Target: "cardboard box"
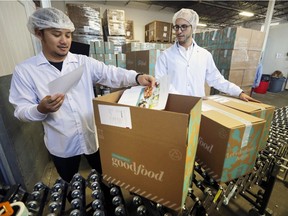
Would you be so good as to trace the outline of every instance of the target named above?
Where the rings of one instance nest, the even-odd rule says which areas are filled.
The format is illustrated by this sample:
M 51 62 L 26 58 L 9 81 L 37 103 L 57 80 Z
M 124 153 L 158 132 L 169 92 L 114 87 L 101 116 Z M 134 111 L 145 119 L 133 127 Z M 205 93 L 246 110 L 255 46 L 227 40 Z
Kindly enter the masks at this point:
M 170 42 L 171 40 L 172 27 L 172 23 L 165 22 L 159 21 L 154 21 L 145 25 L 145 42 Z
M 152 75 L 153 76 L 155 76 L 155 67 L 156 61 L 160 54 L 160 50 L 144 50 L 142 51 L 136 51 L 136 71 L 139 72 Z
M 106 54 L 95 54 L 95 58 L 99 61 L 105 62 L 105 56 L 104 55 Z
M 131 70 L 135 70 L 136 68 L 136 52 L 127 52 L 126 55 L 126 69 Z
M 202 113 L 199 137 L 199 141 L 196 156 L 196 160 L 200 165 L 213 179 L 220 183 L 224 183 L 232 180 L 249 173 L 253 170 L 257 156 L 259 139 L 260 140 L 265 122 L 265 120 L 252 116 L 220 104 L 211 100 L 204 100 L 202 103 Z
M 199 128 L 201 113 L 201 98 L 170 94 L 167 103 L 165 110 L 155 110 L 138 107 L 116 104 L 124 91 L 118 91 L 98 98 L 93 99 L 95 121 L 97 129 L 104 180 L 112 183 L 177 211 L 181 209 L 186 199 L 193 169 L 198 140 Z
M 239 50 L 233 49 L 235 50 L 229 49 L 221 49 L 223 50 L 219 50 L 218 65 L 221 65 L 221 68 L 224 69 L 243 69 L 247 68 L 247 65 L 249 60 L 248 51 L 243 49 L 244 50 Z
M 134 28 L 133 21 L 131 20 L 125 20 L 125 25 L 126 39 L 129 40 L 134 40 Z
M 249 49 L 250 39 L 251 41 L 252 30 L 250 29 L 238 27 L 227 27 L 222 30 L 222 34 L 221 43 L 220 42 L 221 49 L 245 49 L 245 50 Z
M 210 49 L 216 49 L 220 48 L 220 44 L 222 36 L 222 32 L 224 31 L 221 30 L 213 30 L 215 31 L 210 31 L 208 35 L 207 47 Z
M 147 43 L 140 43 L 140 50 L 147 50 L 156 49 L 156 43 L 149 42 Z
M 256 75 L 256 66 L 255 68 L 247 69 L 244 71 L 242 82 L 240 86 L 252 86 L 254 82 Z
M 126 54 L 122 53 L 118 53 L 117 55 L 116 53 L 116 57 L 117 67 L 126 68 Z
M 114 45 L 115 46 L 121 46 L 126 43 L 126 39 L 125 36 L 107 36 L 107 40 L 108 42 L 112 42 Z
M 270 128 L 274 113 L 275 109 L 275 107 L 271 105 L 260 103 L 250 102 L 246 102 L 239 99 L 226 96 L 218 95 L 213 95 L 215 96 L 210 96 L 209 99 L 213 100 L 226 106 L 254 116 L 266 120 L 265 127 L 264 125 L 263 133 L 262 137 L 259 142 L 259 150 L 263 150 L 266 146 Z
M 74 34 L 79 34 L 83 36 L 88 35 L 103 35 L 101 16 L 100 11 L 100 7 L 97 6 L 92 4 L 79 4 L 67 3 L 66 5 L 69 18 L 70 18 L 73 23 L 75 27 L 75 32 L 73 32 L 73 40 L 74 38 Z
M 241 87 L 242 89 L 242 86 L 252 86 L 254 82 L 256 73 L 256 68 L 254 69 L 250 68 L 252 69 L 221 69 L 221 67 L 220 66 L 219 70 L 222 75 L 231 82 Z
M 241 86 L 242 84 L 243 78 L 245 71 L 245 69 L 231 69 L 233 70 L 229 70 L 228 75 L 230 83 L 231 82 L 237 85 L 237 86 Z
M 107 65 L 112 65 L 116 66 L 117 65 L 116 62 L 116 54 L 104 54 L 104 63 Z
M 105 54 L 105 48 L 103 47 L 105 47 L 104 43 L 106 42 L 100 41 L 94 41 L 95 53 L 98 54 Z
M 203 32 L 197 33 L 195 35 L 195 40 L 198 45 L 205 48 L 206 47 L 207 49 L 208 45 L 208 40 L 210 35 L 209 31 L 205 31 L 207 32 Z
M 125 32 L 125 12 L 124 10 L 114 9 L 106 9 L 103 14 L 103 24 L 105 33 L 110 36 L 125 36 L 125 40 L 126 39 Z
M 114 54 L 114 44 L 111 42 L 104 42 L 104 53 L 107 54 Z
M 125 53 L 133 51 L 139 51 L 141 47 L 140 46 L 141 43 L 139 42 L 130 42 L 132 43 L 127 43 L 122 45 L 122 52 Z
M 250 50 L 248 50 L 248 57 L 247 68 L 249 68 L 254 69 L 254 67 L 256 72 L 256 69 L 260 61 L 261 53 L 260 51 Z
M 263 32 L 256 30 L 251 30 L 252 32 L 252 34 L 249 46 L 249 50 L 255 50 L 260 51 L 262 50 L 265 36 L 265 32 Z

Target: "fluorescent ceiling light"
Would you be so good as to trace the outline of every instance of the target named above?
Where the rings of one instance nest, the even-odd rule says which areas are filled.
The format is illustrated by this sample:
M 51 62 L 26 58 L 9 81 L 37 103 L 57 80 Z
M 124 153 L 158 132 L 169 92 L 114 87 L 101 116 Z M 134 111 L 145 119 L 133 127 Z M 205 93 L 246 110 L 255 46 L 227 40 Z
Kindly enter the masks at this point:
M 197 26 L 206 27 L 207 25 L 208 24 L 198 23 Z
M 244 11 L 243 11 L 238 14 L 240 15 L 250 17 L 254 16 L 254 14 L 250 12 Z
M 279 25 L 281 23 L 277 22 L 275 23 L 271 23 L 270 26 L 272 26 Z

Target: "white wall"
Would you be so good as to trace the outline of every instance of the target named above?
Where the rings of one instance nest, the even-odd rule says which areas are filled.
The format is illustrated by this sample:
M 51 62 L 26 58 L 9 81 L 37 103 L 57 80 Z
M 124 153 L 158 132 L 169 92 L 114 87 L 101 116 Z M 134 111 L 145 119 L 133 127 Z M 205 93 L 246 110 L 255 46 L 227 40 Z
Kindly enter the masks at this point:
M 125 16 L 126 20 L 133 20 L 134 28 L 134 40 L 139 40 L 137 41 L 144 42 L 145 40 L 145 25 L 153 21 L 158 20 L 156 21 L 171 22 L 172 24 L 172 19 L 174 12 L 168 11 L 159 12 L 154 10 L 154 11 L 150 9 L 148 10 L 144 8 L 143 9 L 143 10 L 136 9 L 129 7 L 117 6 L 113 6 L 101 4 L 94 2 L 93 3 L 89 2 L 88 5 L 91 4 L 99 6 L 100 10 L 100 14 L 103 15 L 103 14 L 106 9 L 117 9 L 124 10 L 125 12 Z M 65 4 L 68 3 L 74 3 L 71 1 L 52 1 L 52 7 L 54 7 L 66 12 L 67 10 Z
M 31 1 L 25 0 L 27 1 L 0 1 L 0 27 L 1 31 L 0 44 L 0 76 L 4 76 L 12 73 L 16 64 L 19 63 L 25 59 L 34 55 L 34 50 L 32 37 L 28 30 L 26 26 L 27 18 L 35 9 L 34 3 Z
M 282 24 L 275 26 L 271 26 L 268 36 L 268 38 L 265 51 L 264 50 L 263 63 L 263 73 L 266 74 L 271 74 L 276 70 L 281 70 L 285 77 L 288 77 L 288 27 L 288 23 L 284 23 L 286 24 Z

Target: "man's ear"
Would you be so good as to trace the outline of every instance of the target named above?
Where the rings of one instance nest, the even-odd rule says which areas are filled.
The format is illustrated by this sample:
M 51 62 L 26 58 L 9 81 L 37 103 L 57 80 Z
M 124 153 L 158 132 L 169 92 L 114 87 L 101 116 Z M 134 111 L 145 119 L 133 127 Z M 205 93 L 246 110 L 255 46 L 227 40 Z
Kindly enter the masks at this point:
M 44 30 L 35 29 L 35 35 L 38 39 L 42 40 L 44 32 L 42 31 Z

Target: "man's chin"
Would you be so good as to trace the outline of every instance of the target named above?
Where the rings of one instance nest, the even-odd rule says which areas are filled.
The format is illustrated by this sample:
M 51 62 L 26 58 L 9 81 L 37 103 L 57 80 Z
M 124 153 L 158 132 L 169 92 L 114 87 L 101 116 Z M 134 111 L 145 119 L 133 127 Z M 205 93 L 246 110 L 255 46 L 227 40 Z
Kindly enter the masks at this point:
M 184 40 L 178 40 L 178 42 L 180 45 L 185 44 L 186 41 Z
M 60 52 L 56 53 L 59 57 L 63 57 L 67 56 L 68 52 L 69 51 L 65 52 Z

